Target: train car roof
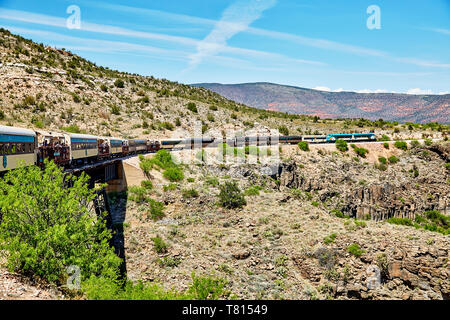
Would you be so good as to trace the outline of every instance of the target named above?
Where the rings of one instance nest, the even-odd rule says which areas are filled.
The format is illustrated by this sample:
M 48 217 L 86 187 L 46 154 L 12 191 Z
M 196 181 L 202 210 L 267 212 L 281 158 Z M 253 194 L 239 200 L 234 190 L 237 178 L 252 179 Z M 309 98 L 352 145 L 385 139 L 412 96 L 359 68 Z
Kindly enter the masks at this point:
M 66 134 L 62 132 L 47 131 L 41 130 L 35 130 L 35 132 L 39 135 L 49 137 L 61 137 L 65 138 L 65 136 Z
M 5 126 L 1 126 L 0 124 L 0 134 L 16 135 L 25 136 L 31 136 L 35 137 L 36 135 L 36 133 L 32 130 L 20 128 Z
M 374 135 L 374 133 L 346 133 L 344 134 L 329 134 L 329 136 L 335 136 L 350 135 Z
M 70 134 L 71 139 L 72 138 L 79 139 L 93 139 L 98 140 L 99 138 L 99 137 L 91 135 L 83 134 Z

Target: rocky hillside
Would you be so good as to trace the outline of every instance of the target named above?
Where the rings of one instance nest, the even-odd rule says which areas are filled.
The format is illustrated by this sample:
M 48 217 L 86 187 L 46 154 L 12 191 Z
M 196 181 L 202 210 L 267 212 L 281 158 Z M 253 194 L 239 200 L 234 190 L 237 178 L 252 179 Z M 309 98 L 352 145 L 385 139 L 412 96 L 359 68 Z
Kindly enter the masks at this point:
M 195 86 L 202 87 L 218 93 L 227 98 L 253 107 L 297 114 L 315 115 L 324 118 L 364 118 L 374 120 L 381 118 L 389 121 L 410 122 L 418 122 L 422 123 L 431 122 L 450 123 L 450 95 L 414 95 L 386 93 L 326 92 L 303 88 L 266 83 L 254 83 L 230 85 L 205 84 L 195 84 Z
M 282 148 L 280 163 L 271 165 L 231 163 L 224 165 L 186 165 L 185 170 L 186 180 L 172 185 L 155 169 L 148 175 L 141 174 L 141 180 L 152 180 L 153 188 L 147 195 L 165 204 L 165 216 L 159 221 L 152 220 L 148 206 L 131 193 L 128 197 L 118 195 L 115 201 L 116 222 L 124 226 L 123 232 L 128 276 L 134 280 L 155 281 L 163 283 L 166 288 L 187 289 L 191 274 L 214 274 L 226 280 L 231 291 L 241 299 L 448 299 L 450 292 L 448 280 L 449 242 L 448 234 L 450 205 L 450 179 L 448 166 L 450 147 L 449 142 L 426 146 L 417 146 L 407 151 L 398 150 L 391 143 L 388 150 L 381 144 L 360 144 L 370 152 L 364 159 L 353 151 L 339 152 L 334 145 L 322 146 L 310 146 L 311 151 L 305 152 L 296 147 L 287 146 Z M 242 209 L 226 209 L 217 205 L 221 185 L 234 180 L 238 181 L 247 203 Z M 153 239 L 159 237 L 165 245 L 165 250 L 158 253 Z M 399 159 L 381 167 L 379 157 Z M 447 219 L 441 221 L 428 212 L 447 214 Z M 206 149 L 207 157 L 216 157 L 216 149 Z M 369 285 L 370 279 L 378 274 L 380 282 Z M 176 154 L 181 160 L 188 157 L 183 154 Z

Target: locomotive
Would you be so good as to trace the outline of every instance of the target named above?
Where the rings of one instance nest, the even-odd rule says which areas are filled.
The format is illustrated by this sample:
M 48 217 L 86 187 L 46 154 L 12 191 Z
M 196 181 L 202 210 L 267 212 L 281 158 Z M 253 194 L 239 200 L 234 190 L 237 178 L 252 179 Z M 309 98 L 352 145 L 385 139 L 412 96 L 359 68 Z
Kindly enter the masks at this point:
M 180 149 L 189 149 L 209 147 L 216 147 L 223 143 L 233 147 L 242 147 L 251 145 L 262 146 L 271 146 L 279 144 L 296 144 L 302 141 L 307 141 L 311 143 L 333 143 L 338 139 L 349 141 L 375 141 L 377 136 L 373 133 L 331 134 L 324 136 L 282 136 L 278 137 L 268 136 L 239 137 L 229 138 L 212 138 L 204 137 L 200 138 L 152 140 L 146 139 L 125 139 L 113 137 L 102 137 L 84 134 L 53 132 L 38 130 L 33 130 L 4 126 L 0 126 L 0 172 L 14 169 L 22 165 L 32 165 L 43 166 L 45 159 L 51 160 L 62 167 L 72 167 L 90 163 L 95 163 L 108 159 L 117 158 L 144 153 L 156 152 L 161 149 L 175 150 Z

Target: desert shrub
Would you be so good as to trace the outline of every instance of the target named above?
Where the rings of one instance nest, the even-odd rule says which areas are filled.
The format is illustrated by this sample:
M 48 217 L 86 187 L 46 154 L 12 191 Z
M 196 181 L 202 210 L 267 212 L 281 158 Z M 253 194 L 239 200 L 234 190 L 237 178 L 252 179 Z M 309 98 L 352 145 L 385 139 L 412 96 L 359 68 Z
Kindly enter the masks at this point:
M 395 156 L 392 156 L 388 158 L 388 160 L 390 163 L 394 164 L 399 162 L 399 158 Z
M 383 143 L 383 147 L 386 149 L 389 149 L 390 148 L 389 143 Z
M 335 215 L 336 217 L 340 218 L 344 218 L 344 215 L 340 210 L 334 209 L 330 211 L 332 212 L 331 213 Z
M 280 127 L 279 125 L 278 130 L 280 133 L 281 134 L 285 136 L 289 135 L 289 129 L 284 125 L 281 126 Z
M 427 146 L 431 146 L 433 144 L 433 140 L 429 138 L 427 138 L 424 140 L 424 144 Z
M 318 259 L 319 265 L 328 269 L 330 269 L 334 267 L 337 262 L 337 252 L 334 250 L 323 247 L 318 249 L 314 252 L 314 257 Z
M 124 88 L 124 81 L 121 79 L 117 79 L 114 83 L 114 85 L 118 88 Z
M 395 147 L 402 150 L 406 151 L 408 149 L 407 144 L 405 141 L 396 141 L 394 144 Z
M 309 143 L 305 141 L 302 141 L 298 143 L 298 146 L 300 150 L 305 151 L 305 152 L 310 151 L 309 147 Z
M 236 182 L 225 182 L 225 184 L 219 186 L 220 191 L 219 196 L 219 203 L 222 207 L 230 209 L 240 208 L 247 204 L 245 198 Z
M 198 110 L 196 104 L 192 102 L 190 102 L 189 104 L 188 102 L 187 109 L 194 113 L 198 113 Z
M 254 185 L 256 186 L 252 186 L 245 190 L 244 193 L 245 196 L 255 196 L 259 195 L 259 193 L 263 188 L 260 186 Z
M 163 176 L 167 179 L 172 182 L 178 182 L 183 180 L 184 178 L 184 173 L 182 169 L 177 167 L 172 167 L 167 169 L 163 172 Z
M 64 283 L 68 276 L 66 272 L 67 267 L 74 265 L 80 267 L 82 280 L 94 275 L 102 275 L 110 279 L 116 279 L 121 261 L 114 253 L 113 249 L 108 245 L 112 234 L 106 227 L 103 217 L 98 217 L 89 209 L 89 205 L 96 196 L 94 190 L 89 189 L 87 176 L 83 174 L 79 177 L 65 175 L 62 169 L 57 167 L 53 162 L 47 162 L 44 171 L 35 166 L 23 167 L 13 171 L 9 171 L 0 181 L 0 211 L 2 215 L 2 222 L 0 226 L 0 250 L 5 250 L 9 253 L 6 257 L 6 265 L 12 271 L 38 276 L 50 282 L 60 284 Z M 71 186 L 67 187 L 69 180 Z
M 216 187 L 220 185 L 219 180 L 215 177 L 211 177 L 209 176 L 205 178 L 205 183 L 206 185 Z
M 233 297 L 230 291 L 226 289 L 228 283 L 225 279 L 215 277 L 210 275 L 200 276 L 197 277 L 193 272 L 192 277 L 192 282 L 187 291 L 165 290 L 162 284 L 150 283 L 144 283 L 140 281 L 134 285 L 130 280 L 123 283 L 119 281 L 114 281 L 101 277 L 92 277 L 82 285 L 87 298 L 91 300 L 208 300 L 229 299 Z
M 147 198 L 146 200 L 149 206 L 149 210 L 150 216 L 154 221 L 162 219 L 165 216 L 164 211 L 164 203 L 157 201 L 154 200 L 150 198 Z
M 115 115 L 120 115 L 120 107 L 116 105 L 112 105 L 114 106 L 111 106 L 111 113 Z
M 336 233 L 332 233 L 331 235 L 325 237 L 324 239 L 324 243 L 327 244 L 334 243 L 337 236 L 337 234 Z
M 168 185 L 164 185 L 163 188 L 164 192 L 173 191 L 177 189 L 177 185 L 172 183 Z
M 351 253 L 352 254 L 357 257 L 360 257 L 365 251 L 360 248 L 359 244 L 355 243 L 353 243 L 347 247 L 347 252 Z
M 384 134 L 377 140 L 380 141 L 389 141 L 391 140 L 390 137 Z
M 150 239 L 153 241 L 154 248 L 156 252 L 160 254 L 169 252 L 168 251 L 168 246 L 160 236 L 156 236 L 156 237 Z
M 190 189 L 186 189 L 182 191 L 183 198 L 186 199 L 197 198 L 199 195 L 198 191 L 192 188 Z
M 408 226 L 413 226 L 414 224 L 412 220 L 407 218 L 397 218 L 393 217 L 386 220 L 386 221 L 391 224 L 403 225 Z
M 379 164 L 375 164 L 374 167 L 379 170 L 382 171 L 386 171 L 388 168 L 389 167 L 385 164 L 381 163 Z
M 369 153 L 369 150 L 361 147 L 357 147 L 353 145 L 352 146 L 355 152 L 358 156 L 362 158 L 366 158 L 366 154 Z
M 148 180 L 143 180 L 141 183 L 141 187 L 145 188 L 147 190 L 151 190 L 153 189 L 153 185 L 152 181 Z
M 100 88 L 103 92 L 107 92 L 108 90 L 107 86 L 105 84 L 101 84 Z
M 412 140 L 410 143 L 411 148 L 416 148 L 420 146 L 420 145 L 419 141 L 415 140 Z
M 5 117 L 5 112 L 2 110 L 0 110 L 0 120 L 4 120 L 6 116 Z
M 72 97 L 74 102 L 76 103 L 80 103 L 81 102 L 81 98 L 75 93 L 72 93 Z
M 212 114 L 208 114 L 207 117 L 208 121 L 213 122 L 215 121 L 215 119 L 213 115 Z
M 429 211 L 425 211 L 424 214 L 428 219 L 441 226 L 448 228 L 450 224 L 450 216 L 447 216 L 440 213 L 439 211 L 435 210 L 431 210 Z
M 380 163 L 385 165 L 386 163 L 387 165 L 387 159 L 384 157 L 379 157 L 378 159 Z
M 141 203 L 145 201 L 147 193 L 147 189 L 143 187 L 135 186 L 130 186 L 128 189 L 129 196 L 129 200 L 134 201 L 138 203 Z
M 348 151 L 348 145 L 346 141 L 342 139 L 337 139 L 335 143 L 336 144 L 336 148 L 342 152 L 344 152 Z
M 61 129 L 67 132 L 74 133 L 80 133 L 83 131 L 75 124 L 73 125 L 71 125 L 67 127 L 64 127 Z
M 188 293 L 191 297 L 191 299 L 202 300 L 212 300 L 225 299 L 230 297 L 230 292 L 227 290 L 225 288 L 228 282 L 224 279 L 210 276 L 197 277 L 194 273 L 191 274 L 193 281 L 192 286 L 188 289 Z

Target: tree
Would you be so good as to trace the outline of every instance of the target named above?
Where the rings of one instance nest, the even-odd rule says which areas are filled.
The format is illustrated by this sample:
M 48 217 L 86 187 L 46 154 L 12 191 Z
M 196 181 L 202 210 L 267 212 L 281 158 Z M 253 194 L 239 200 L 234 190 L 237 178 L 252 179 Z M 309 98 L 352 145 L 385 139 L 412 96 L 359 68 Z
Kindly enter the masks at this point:
M 121 259 L 117 257 L 109 244 L 111 233 L 106 227 L 103 217 L 96 217 L 95 213 L 89 210 L 89 205 L 96 196 L 94 191 L 88 187 L 88 177 L 83 174 L 79 177 L 67 175 L 52 162 L 47 162 L 44 171 L 35 166 L 23 167 L 8 172 L 0 182 L 0 210 L 2 217 L 2 222 L 0 226 L 0 250 L 8 251 L 7 260 L 7 265 L 11 271 L 19 272 L 30 275 L 36 275 L 53 283 L 61 284 L 65 282 L 68 276 L 65 270 L 70 266 L 76 266 L 80 268 L 82 280 L 94 275 L 98 275 L 115 280 L 118 276 Z

